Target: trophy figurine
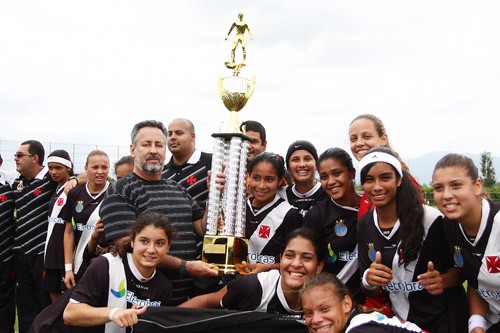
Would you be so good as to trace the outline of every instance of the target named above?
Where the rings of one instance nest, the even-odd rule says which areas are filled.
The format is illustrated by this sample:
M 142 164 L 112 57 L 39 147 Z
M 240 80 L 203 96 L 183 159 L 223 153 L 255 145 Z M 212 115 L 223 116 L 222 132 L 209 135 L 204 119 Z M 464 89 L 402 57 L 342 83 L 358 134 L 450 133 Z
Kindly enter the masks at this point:
M 245 238 L 246 192 L 246 167 L 249 138 L 239 130 L 238 113 L 246 104 L 253 92 L 255 84 L 255 75 L 250 79 L 239 76 L 241 68 L 245 66 L 246 54 L 246 45 L 244 39 L 244 33 L 247 29 L 253 40 L 248 24 L 243 19 L 243 13 L 238 13 L 239 21 L 235 21 L 227 34 L 226 40 L 235 26 L 237 31 L 233 44 L 231 61 L 224 62 L 227 68 L 233 69 L 233 76 L 219 78 L 218 85 L 218 91 L 223 103 L 230 113 L 228 122 L 222 125 L 219 133 L 212 134 L 214 141 L 211 174 L 221 173 L 225 164 L 226 183 L 223 191 L 218 189 L 214 177 L 211 178 L 209 191 L 206 234 L 203 241 L 202 260 L 208 263 L 214 264 L 220 274 L 239 274 L 241 262 L 246 260 L 248 254 L 247 246 L 248 242 Z M 235 62 L 235 54 L 237 46 L 242 43 L 243 57 L 241 62 Z

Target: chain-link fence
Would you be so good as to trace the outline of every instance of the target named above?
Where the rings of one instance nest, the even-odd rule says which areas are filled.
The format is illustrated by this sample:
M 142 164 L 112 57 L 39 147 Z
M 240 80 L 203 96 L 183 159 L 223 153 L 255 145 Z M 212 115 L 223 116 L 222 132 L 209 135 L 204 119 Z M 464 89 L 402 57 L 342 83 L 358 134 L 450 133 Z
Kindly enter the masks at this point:
M 114 163 L 124 156 L 130 154 L 130 150 L 129 146 L 116 146 L 92 144 L 55 143 L 51 142 L 41 142 L 45 149 L 45 159 L 49 154 L 49 153 L 57 149 L 63 149 L 68 152 L 74 165 L 74 169 L 75 173 L 80 173 L 84 172 L 84 167 L 88 153 L 96 149 L 104 151 L 108 154 L 110 161 L 110 171 L 109 176 L 115 178 L 114 169 Z M 14 155 L 22 142 L 18 141 L 0 140 L 0 150 L 3 160 L 2 170 L 14 170 L 15 168 Z

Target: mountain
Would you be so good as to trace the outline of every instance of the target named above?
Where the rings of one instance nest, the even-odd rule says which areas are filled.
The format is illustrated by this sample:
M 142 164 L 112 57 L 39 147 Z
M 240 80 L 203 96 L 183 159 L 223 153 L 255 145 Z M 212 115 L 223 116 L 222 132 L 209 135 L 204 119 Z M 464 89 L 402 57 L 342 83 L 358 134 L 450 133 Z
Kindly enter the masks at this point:
M 404 159 L 405 163 L 409 166 L 411 172 L 421 185 L 430 185 L 432 180 L 432 174 L 435 165 L 442 157 L 451 152 L 443 151 L 435 151 L 437 152 L 432 152 L 417 158 L 412 158 Z M 500 181 L 500 157 L 492 155 L 493 165 L 495 171 L 497 182 Z M 475 154 L 465 153 L 463 154 L 471 158 L 474 162 L 479 171 L 479 175 L 482 176 L 480 169 L 481 167 L 481 154 Z

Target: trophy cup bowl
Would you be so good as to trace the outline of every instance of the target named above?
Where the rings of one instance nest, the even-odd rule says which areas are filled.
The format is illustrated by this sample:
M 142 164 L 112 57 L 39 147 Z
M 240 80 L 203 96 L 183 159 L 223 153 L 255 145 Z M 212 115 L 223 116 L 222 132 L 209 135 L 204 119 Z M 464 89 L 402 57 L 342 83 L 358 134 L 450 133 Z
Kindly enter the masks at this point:
M 229 120 L 226 126 L 222 130 L 222 132 L 229 133 L 241 133 L 239 129 L 238 115 L 237 114 L 246 104 L 253 93 L 255 85 L 255 75 L 250 79 L 238 76 L 230 76 L 232 77 L 219 78 L 218 87 L 218 92 L 226 108 L 230 111 Z
M 222 172 L 222 164 L 226 165 L 224 172 L 226 176 L 226 183 L 223 191 L 219 190 L 215 181 L 215 177 L 211 177 L 208 203 L 207 230 L 203 242 L 202 261 L 213 264 L 220 274 L 235 274 L 244 273 L 241 263 L 246 260 L 248 252 L 248 241 L 245 237 L 246 193 L 246 161 L 248 153 L 248 144 L 249 138 L 242 133 L 239 128 L 238 113 L 246 104 L 254 90 L 255 78 L 249 79 L 237 76 L 219 78 L 218 90 L 223 103 L 230 112 L 229 120 L 227 124 L 221 128 L 221 132 L 212 134 L 214 138 L 214 145 L 212 161 L 212 173 Z

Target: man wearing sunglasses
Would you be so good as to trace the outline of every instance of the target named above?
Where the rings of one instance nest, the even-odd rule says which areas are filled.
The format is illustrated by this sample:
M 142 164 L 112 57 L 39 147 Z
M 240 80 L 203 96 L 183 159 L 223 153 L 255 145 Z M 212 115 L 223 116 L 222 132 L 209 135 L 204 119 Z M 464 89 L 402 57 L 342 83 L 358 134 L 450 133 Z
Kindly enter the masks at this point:
M 14 191 L 15 207 L 15 234 L 13 247 L 17 287 L 16 294 L 16 301 L 19 323 L 19 333 L 27 332 L 33 320 L 40 311 L 50 303 L 49 295 L 41 287 L 44 258 L 44 250 L 46 235 L 48 227 L 48 211 L 51 198 L 58 184 L 52 180 L 48 172 L 48 167 L 43 166 L 45 151 L 43 146 L 39 141 L 33 140 L 23 141 L 14 155 L 17 171 L 21 174 L 11 186 Z

